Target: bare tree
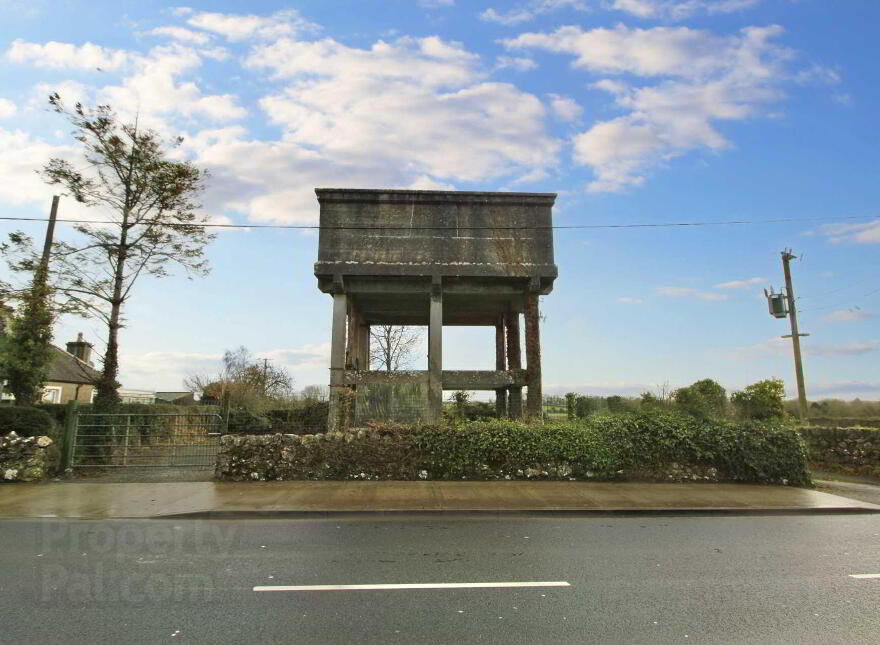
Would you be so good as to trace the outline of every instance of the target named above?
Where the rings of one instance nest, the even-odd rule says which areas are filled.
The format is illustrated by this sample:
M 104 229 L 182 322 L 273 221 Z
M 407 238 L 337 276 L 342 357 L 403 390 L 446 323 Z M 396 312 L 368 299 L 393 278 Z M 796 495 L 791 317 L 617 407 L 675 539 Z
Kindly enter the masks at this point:
M 325 385 L 308 385 L 303 388 L 299 395 L 302 400 L 309 401 L 325 401 L 329 399 L 329 387 Z
M 233 350 L 226 350 L 223 357 L 221 372 L 215 375 L 191 375 L 184 380 L 185 387 L 200 394 L 202 398 L 220 401 L 228 398 L 233 408 L 257 409 L 266 404 L 287 398 L 292 395 L 293 380 L 286 368 L 271 365 L 267 359 L 255 359 L 246 347 L 241 346 Z
M 418 347 L 424 334 L 421 329 L 417 327 L 390 325 L 375 325 L 370 327 L 370 365 L 376 369 L 389 371 L 407 368 L 412 363 L 414 350 Z

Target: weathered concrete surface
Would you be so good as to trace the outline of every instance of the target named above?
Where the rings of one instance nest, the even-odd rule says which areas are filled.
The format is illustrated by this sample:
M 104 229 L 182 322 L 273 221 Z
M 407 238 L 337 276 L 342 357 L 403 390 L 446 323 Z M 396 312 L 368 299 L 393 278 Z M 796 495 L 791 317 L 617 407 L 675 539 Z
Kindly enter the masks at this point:
M 553 257 L 551 211 L 556 194 L 483 192 L 350 189 L 316 189 L 320 210 L 319 254 L 314 273 L 320 278 L 336 275 L 458 276 L 538 277 L 549 291 L 557 272 Z
M 828 479 L 818 478 L 814 480 L 817 490 L 828 493 L 862 501 L 873 504 L 880 505 L 880 483 L 876 482 L 860 481 L 842 481 L 834 479 Z M 832 473 L 828 474 L 832 477 L 836 475 Z
M 454 512 L 599 512 L 784 512 L 880 512 L 880 505 L 799 488 L 726 484 L 673 484 L 542 482 L 391 482 L 296 482 L 121 484 L 71 484 L 67 483 L 21 484 L 14 487 L 0 487 L 0 517 L 144 518 L 181 515 L 211 515 L 261 513 Z

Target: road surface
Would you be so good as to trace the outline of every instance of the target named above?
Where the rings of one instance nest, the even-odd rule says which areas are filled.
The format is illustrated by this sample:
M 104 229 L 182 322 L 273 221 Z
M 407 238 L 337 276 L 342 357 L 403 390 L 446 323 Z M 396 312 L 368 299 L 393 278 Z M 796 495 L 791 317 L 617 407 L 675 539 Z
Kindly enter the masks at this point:
M 605 518 L 409 518 L 325 520 L 156 520 L 122 521 L 8 520 L 0 522 L 0 640 L 12 643 L 428 643 L 880 643 L 880 577 L 850 577 L 880 573 L 880 515 L 805 515 L 801 516 Z M 438 583 L 568 583 L 564 586 L 447 587 L 254 591 L 254 587 L 426 584 Z

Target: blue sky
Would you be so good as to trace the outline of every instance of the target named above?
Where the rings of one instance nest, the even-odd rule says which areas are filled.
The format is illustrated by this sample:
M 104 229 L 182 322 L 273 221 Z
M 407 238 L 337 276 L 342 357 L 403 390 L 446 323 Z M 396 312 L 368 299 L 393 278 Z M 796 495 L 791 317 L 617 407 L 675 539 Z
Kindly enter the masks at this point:
M 198 2 L 0 0 L 0 205 L 9 216 L 45 216 L 52 195 L 33 172 L 51 156 L 75 155 L 66 124 L 45 109 L 45 96 L 56 89 L 69 101 L 108 102 L 125 118 L 136 114 L 164 135 L 184 135 L 182 153 L 214 175 L 203 202 L 212 219 L 242 223 L 315 223 L 315 186 L 392 187 L 558 192 L 554 221 L 560 225 L 815 218 L 812 222 L 682 228 L 557 230 L 555 240 L 560 279 L 542 305 L 545 392 L 633 393 L 713 377 L 731 390 L 760 379 L 781 376 L 792 393 L 794 383 L 787 323 L 768 316 L 761 289 L 782 283 L 779 251 L 788 246 L 803 258 L 792 265 L 802 314 L 808 396 L 879 398 L 880 244 L 878 193 L 879 4 L 871 0 L 525 0 L 521 2 L 410 1 Z M 177 389 L 186 373 L 213 371 L 224 349 L 240 345 L 290 368 L 298 387 L 327 382 L 330 301 L 315 286 L 316 236 L 294 230 L 223 231 L 208 252 L 214 270 L 207 279 L 142 280 L 124 314 L 121 381 L 128 388 Z M 492 368 L 494 338 L 488 329 L 448 329 L 444 339 L 444 364 L 451 368 Z M 59 345 L 81 331 L 98 344 L 104 335 L 97 322 L 65 318 L 55 330 Z M 100 217 L 62 199 L 61 217 Z M 42 227 L 0 221 L 0 233 L 23 228 L 39 239 Z

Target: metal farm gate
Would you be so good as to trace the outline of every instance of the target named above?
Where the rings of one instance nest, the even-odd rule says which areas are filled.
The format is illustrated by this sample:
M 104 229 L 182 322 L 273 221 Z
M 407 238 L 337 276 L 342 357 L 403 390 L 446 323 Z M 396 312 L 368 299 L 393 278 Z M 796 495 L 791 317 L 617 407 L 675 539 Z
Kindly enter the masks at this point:
M 69 463 L 72 468 L 99 467 L 170 467 L 213 468 L 219 447 L 219 439 L 225 427 L 223 418 L 217 413 L 151 414 L 98 414 L 84 413 L 75 416 Z

